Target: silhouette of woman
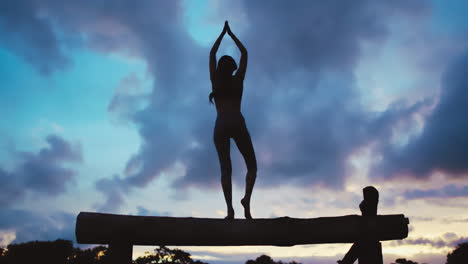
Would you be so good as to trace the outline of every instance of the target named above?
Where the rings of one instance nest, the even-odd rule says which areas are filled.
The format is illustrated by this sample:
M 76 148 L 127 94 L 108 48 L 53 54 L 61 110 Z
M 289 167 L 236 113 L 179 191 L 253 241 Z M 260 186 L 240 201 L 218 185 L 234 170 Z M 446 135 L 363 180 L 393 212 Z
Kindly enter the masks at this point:
M 250 211 L 250 202 L 252 193 L 256 178 L 257 167 L 255 154 L 250 135 L 247 129 L 243 115 L 241 113 L 241 102 L 243 91 L 243 81 L 245 76 L 247 64 L 247 50 L 239 40 L 232 32 L 226 20 L 223 30 L 211 49 L 209 67 L 212 86 L 212 91 L 209 96 L 211 104 L 215 100 L 217 115 L 214 131 L 214 141 L 217 151 L 219 159 L 221 171 L 221 182 L 227 207 L 227 214 L 226 219 L 234 219 L 234 210 L 232 204 L 232 180 L 231 182 L 232 168 L 230 154 L 230 138 L 233 138 L 246 163 L 247 168 L 245 194 L 241 201 L 246 219 L 252 219 Z M 241 53 L 240 64 L 238 70 L 235 60 L 231 57 L 226 55 L 221 57 L 216 66 L 216 53 L 219 47 L 220 43 L 226 32 L 235 42 Z M 233 75 L 233 73 L 237 68 L 237 72 Z

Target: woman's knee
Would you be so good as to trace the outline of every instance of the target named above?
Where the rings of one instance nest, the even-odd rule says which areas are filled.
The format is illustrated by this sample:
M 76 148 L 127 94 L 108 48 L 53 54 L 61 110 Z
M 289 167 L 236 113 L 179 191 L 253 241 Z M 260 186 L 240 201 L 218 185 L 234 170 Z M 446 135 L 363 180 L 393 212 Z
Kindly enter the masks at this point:
M 248 173 L 252 173 L 256 174 L 257 172 L 257 166 L 256 162 L 250 162 L 248 163 L 247 164 L 247 171 Z

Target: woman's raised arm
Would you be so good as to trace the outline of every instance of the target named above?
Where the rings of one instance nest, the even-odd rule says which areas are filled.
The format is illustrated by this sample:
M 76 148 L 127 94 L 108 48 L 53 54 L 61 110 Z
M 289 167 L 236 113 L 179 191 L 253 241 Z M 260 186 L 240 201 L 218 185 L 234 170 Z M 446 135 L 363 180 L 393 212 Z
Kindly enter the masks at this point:
M 245 47 L 244 46 L 231 30 L 229 26 L 226 21 L 228 35 L 231 36 L 231 37 L 236 44 L 239 49 L 241 53 L 240 64 L 238 69 L 235 75 L 239 77 L 243 80 L 245 76 L 247 64 L 248 57 L 248 53 Z
M 221 33 L 213 45 L 213 46 L 210 52 L 209 66 L 210 74 L 210 80 L 213 81 L 215 75 L 216 67 L 216 54 L 220 45 L 221 41 L 225 34 L 227 30 L 227 20 L 224 25 L 224 27 Z

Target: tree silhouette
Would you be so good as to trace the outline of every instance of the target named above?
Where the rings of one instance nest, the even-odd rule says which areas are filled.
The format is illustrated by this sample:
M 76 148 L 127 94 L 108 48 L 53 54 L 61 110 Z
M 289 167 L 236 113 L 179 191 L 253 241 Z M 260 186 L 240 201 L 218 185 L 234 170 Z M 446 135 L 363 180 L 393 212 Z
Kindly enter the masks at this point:
M 73 251 L 72 241 L 64 240 L 59 239 L 55 241 L 35 241 L 17 244 L 11 244 L 8 246 L 3 258 L 4 258 L 5 263 L 12 264 L 27 264 L 36 263 L 59 264 L 64 264 Z
M 74 248 L 72 254 L 68 259 L 68 260 L 67 264 L 100 264 L 107 263 L 107 247 L 103 246 L 98 246 L 93 248 L 82 250 L 79 248 Z
M 83 250 L 79 248 L 73 248 L 71 240 L 59 240 L 53 241 L 35 241 L 17 244 L 12 244 L 8 245 L 7 249 L 0 247 L 0 264 L 27 264 L 36 263 L 59 264 L 107 264 L 107 247 L 101 246 Z M 179 249 L 170 249 L 164 246 L 155 249 L 153 254 L 148 253 L 144 256 L 138 258 L 132 263 L 137 264 L 171 263 L 184 264 L 209 264 L 198 260 L 193 260 L 190 253 L 184 251 Z M 456 245 L 458 246 L 452 252 L 448 254 L 446 264 L 464 264 L 468 263 L 468 242 Z M 302 264 L 294 261 L 289 262 L 275 261 L 269 256 L 265 255 L 261 255 L 254 260 L 247 260 L 244 264 Z M 398 258 L 393 264 L 419 264 L 417 262 L 403 258 Z
M 415 262 L 411 260 L 408 260 L 404 258 L 400 258 L 396 259 L 394 263 L 391 264 L 418 264 L 418 262 Z
M 404 258 L 398 258 L 400 259 L 396 259 L 394 263 L 390 263 L 393 264 L 417 264 L 419 263 L 411 260 L 408 260 Z M 424 264 L 428 264 L 426 263 L 421 263 Z
M 261 264 L 259 263 L 266 264 L 276 264 L 270 256 L 265 255 L 261 255 L 254 260 L 249 260 L 244 264 Z
M 160 246 L 154 250 L 154 254 L 147 253 L 144 257 L 139 257 L 133 262 L 136 264 L 142 264 L 165 263 L 189 264 L 209 264 L 201 261 L 194 261 L 191 257 L 190 253 L 184 251 L 179 249 L 170 249 L 164 246 Z
M 6 264 L 6 259 L 5 257 L 6 251 L 5 249 L 0 247 L 0 264 Z
M 452 252 L 447 255 L 447 257 L 446 264 L 464 264 L 468 263 L 468 242 L 464 242 L 466 243 L 458 244 L 457 246 Z
M 249 260 L 244 263 L 247 264 L 302 264 L 294 261 L 287 263 L 280 261 L 277 262 L 273 260 L 270 256 L 265 255 L 261 255 L 254 260 Z
M 107 251 L 107 247 L 101 246 L 83 250 L 79 248 L 73 248 L 71 240 L 57 240 L 55 241 L 35 241 L 17 244 L 10 244 L 5 251 L 5 249 L 0 247 L 0 264 L 31 264 L 36 263 L 59 264 L 102 264 L 107 263 L 107 259 L 106 255 Z

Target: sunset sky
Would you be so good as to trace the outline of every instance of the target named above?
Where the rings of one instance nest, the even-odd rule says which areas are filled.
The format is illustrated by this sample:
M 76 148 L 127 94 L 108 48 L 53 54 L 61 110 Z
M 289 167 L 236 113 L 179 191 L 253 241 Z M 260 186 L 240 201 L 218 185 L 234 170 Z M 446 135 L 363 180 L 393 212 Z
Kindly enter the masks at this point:
M 220 170 L 212 138 L 216 110 L 207 100 L 211 89 L 208 68 L 208 54 L 226 19 L 250 53 L 244 87 L 242 110 L 254 144 L 259 168 L 251 206 L 254 219 L 286 216 L 304 218 L 358 214 L 363 186 L 374 185 L 380 192 L 379 214 L 405 214 L 410 220 L 410 233 L 406 240 L 383 242 L 384 264 L 400 257 L 433 264 L 444 263 L 446 256 L 457 244 L 468 240 L 468 15 L 468 2 L 463 0 L 321 1 L 249 1 L 196 0 L 150 1 L 99 0 L 73 1 L 47 0 L 2 0 L 0 8 L 0 246 L 34 240 L 74 239 L 75 216 L 81 211 L 160 216 L 223 218 L 226 212 L 220 181 Z M 347 251 L 349 244 L 327 244 L 289 247 L 184 247 L 196 258 L 212 263 L 244 263 L 247 259 L 267 254 L 278 260 L 320 264 L 336 263 Z M 242 217 L 240 201 L 243 195 L 246 168 L 237 149 L 232 143 L 234 193 L 233 198 L 236 217 Z M 238 60 L 240 55 L 232 40 L 226 36 L 217 55 L 229 54 Z M 155 247 L 134 247 L 134 257 Z

